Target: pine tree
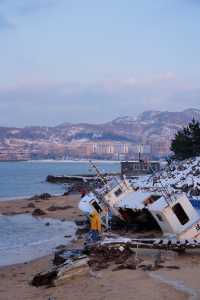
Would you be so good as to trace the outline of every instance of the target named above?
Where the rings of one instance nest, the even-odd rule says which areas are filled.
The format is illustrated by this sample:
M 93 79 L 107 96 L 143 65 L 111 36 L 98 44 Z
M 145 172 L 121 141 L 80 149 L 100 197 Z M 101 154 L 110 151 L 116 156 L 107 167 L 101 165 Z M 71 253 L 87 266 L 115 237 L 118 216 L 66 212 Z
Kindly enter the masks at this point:
M 172 141 L 171 146 L 171 151 L 174 152 L 174 158 L 181 160 L 184 159 L 200 155 L 200 123 L 194 119 L 188 124 L 188 125 L 181 130 L 176 133 L 175 137 Z

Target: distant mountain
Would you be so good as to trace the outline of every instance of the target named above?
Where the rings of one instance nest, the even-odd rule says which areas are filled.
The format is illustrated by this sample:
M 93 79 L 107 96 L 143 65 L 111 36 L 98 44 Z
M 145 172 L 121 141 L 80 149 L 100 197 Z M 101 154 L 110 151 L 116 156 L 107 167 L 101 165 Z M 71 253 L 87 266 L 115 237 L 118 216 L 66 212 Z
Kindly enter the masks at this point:
M 101 124 L 86 124 L 88 123 L 72 124 L 67 122 L 54 127 L 34 127 L 16 128 L 0 127 L 0 160 L 15 159 L 40 158 L 52 157 L 54 158 L 75 154 L 77 149 L 86 143 L 114 142 L 129 143 L 133 145 L 139 144 L 152 145 L 152 156 L 162 156 L 168 154 L 171 140 L 176 132 L 185 125 L 193 118 L 200 121 L 200 110 L 196 109 L 188 109 L 180 112 L 156 111 L 146 111 L 136 117 L 126 116 L 117 118 L 113 121 Z M 81 156 L 85 156 L 84 149 Z

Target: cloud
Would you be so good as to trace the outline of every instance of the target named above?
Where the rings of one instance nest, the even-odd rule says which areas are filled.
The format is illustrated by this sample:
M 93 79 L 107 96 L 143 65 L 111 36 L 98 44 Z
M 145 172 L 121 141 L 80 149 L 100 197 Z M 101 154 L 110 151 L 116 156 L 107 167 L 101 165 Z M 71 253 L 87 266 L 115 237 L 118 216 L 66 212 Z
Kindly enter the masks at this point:
M 200 90 L 186 84 L 180 81 L 174 76 L 169 76 L 165 74 L 144 79 L 133 77 L 115 80 L 96 82 L 91 82 L 86 84 L 82 84 L 78 82 L 49 82 L 44 80 L 27 82 L 29 81 L 24 81 L 12 86 L 0 87 L 0 125 L 14 126 L 37 125 L 56 125 L 63 122 L 88 122 L 101 123 L 115 118 L 120 115 L 129 115 L 134 116 L 146 110 L 164 110 L 177 111 L 192 107 L 200 108 L 199 100 L 200 98 Z

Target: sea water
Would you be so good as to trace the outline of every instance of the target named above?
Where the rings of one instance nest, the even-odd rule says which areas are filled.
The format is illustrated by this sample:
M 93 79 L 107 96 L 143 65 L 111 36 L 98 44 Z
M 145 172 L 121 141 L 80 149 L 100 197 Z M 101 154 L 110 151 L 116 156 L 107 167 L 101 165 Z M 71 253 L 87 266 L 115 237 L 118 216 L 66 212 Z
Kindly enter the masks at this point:
M 15 162 L 0 162 L 0 201 L 9 199 L 24 197 L 28 197 L 46 192 L 53 194 L 61 194 L 65 191 L 64 185 L 53 184 L 46 182 L 46 177 L 49 175 L 69 175 L 90 174 L 94 174 L 94 170 L 90 166 L 89 162 L 85 161 L 55 161 L 37 161 Z M 99 168 L 101 172 L 120 172 L 120 162 L 96 162 L 97 167 Z
M 64 238 L 65 234 L 74 236 L 76 228 L 74 222 L 62 222 L 58 220 L 35 218 L 28 214 L 11 216 L 0 215 L 0 266 L 2 266 L 29 261 L 36 258 L 41 257 L 50 253 L 60 244 L 65 244 L 73 238 Z M 0 201 L 7 199 L 11 200 L 17 198 L 26 197 L 47 192 L 51 194 L 62 194 L 64 191 L 64 185 L 52 184 L 46 182 L 47 175 L 67 175 L 90 174 L 94 173 L 88 162 L 46 161 L 29 161 L 25 162 L 0 162 Z M 101 172 L 119 172 L 119 168 L 120 164 L 115 162 L 97 162 L 96 164 Z
M 47 219 L 36 218 L 29 215 L 25 215 L 21 215 L 9 216 L 0 215 L 0 266 L 4 266 L 13 264 L 26 262 L 46 255 L 50 253 L 54 250 L 57 245 L 69 243 L 74 237 L 76 230 L 76 226 L 74 222 L 64 222 L 57 220 L 51 219 L 45 218 Z M 63 237 L 67 235 L 67 238 Z

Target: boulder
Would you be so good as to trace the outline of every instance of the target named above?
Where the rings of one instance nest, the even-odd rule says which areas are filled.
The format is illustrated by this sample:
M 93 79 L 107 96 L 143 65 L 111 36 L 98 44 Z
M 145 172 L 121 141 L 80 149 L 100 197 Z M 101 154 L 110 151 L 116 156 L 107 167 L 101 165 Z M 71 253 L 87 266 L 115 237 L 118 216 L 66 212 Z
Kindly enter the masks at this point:
M 47 200 L 52 197 L 49 193 L 44 193 L 40 195 L 39 198 L 43 200 Z
M 49 271 L 39 273 L 34 276 L 31 282 L 32 285 L 36 287 L 48 285 L 49 286 L 53 284 L 53 280 L 55 279 L 58 273 L 58 270 L 56 268 L 52 268 L 54 269 L 48 270 Z
M 32 213 L 33 216 L 39 216 L 46 215 L 46 213 L 42 210 L 39 208 L 38 208 L 34 209 L 34 211 Z
M 27 206 L 27 208 L 35 208 L 35 204 L 32 202 L 30 202 Z
M 47 200 L 52 197 L 49 193 L 43 193 L 39 195 L 37 195 L 37 194 L 29 198 L 28 200 L 33 201 L 42 199 L 43 200 Z

